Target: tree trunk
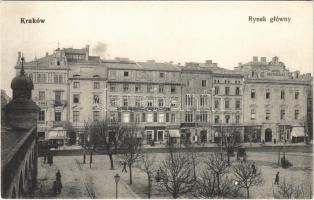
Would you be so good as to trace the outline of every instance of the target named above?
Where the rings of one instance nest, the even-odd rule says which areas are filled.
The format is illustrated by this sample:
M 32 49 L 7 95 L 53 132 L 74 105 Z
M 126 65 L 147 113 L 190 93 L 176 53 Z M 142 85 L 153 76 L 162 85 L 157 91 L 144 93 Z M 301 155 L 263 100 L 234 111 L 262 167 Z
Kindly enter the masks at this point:
M 251 198 L 249 196 L 249 188 L 247 188 L 247 199 Z
M 111 165 L 110 169 L 113 170 L 114 170 L 113 157 L 112 153 L 110 152 L 108 152 L 108 154 L 110 161 L 110 165 Z
M 173 192 L 172 195 L 175 200 L 176 198 L 177 200 L 178 196 L 177 192 Z
M 151 196 L 151 178 L 149 174 L 148 175 L 148 200 Z
M 218 195 L 220 195 L 220 185 L 219 174 L 218 173 L 216 174 L 217 178 L 217 183 Z
M 132 167 L 133 166 L 129 165 L 129 176 L 130 180 L 129 178 L 130 181 L 130 185 L 132 185 Z

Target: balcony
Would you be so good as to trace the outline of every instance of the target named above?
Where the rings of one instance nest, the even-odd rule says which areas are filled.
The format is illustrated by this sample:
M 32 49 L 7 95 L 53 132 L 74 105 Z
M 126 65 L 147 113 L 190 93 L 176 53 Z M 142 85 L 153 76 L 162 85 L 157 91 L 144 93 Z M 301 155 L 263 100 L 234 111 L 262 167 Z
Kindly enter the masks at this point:
M 58 106 L 66 106 L 67 102 L 66 100 L 53 100 L 53 104 L 55 107 Z
M 53 121 L 53 127 L 66 127 L 66 121 Z

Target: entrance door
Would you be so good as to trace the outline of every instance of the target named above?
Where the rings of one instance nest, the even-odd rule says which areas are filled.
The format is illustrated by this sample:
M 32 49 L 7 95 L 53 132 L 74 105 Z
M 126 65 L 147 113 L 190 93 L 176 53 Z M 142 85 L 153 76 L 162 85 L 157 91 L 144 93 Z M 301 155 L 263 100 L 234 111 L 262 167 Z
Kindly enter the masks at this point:
M 265 130 L 265 142 L 271 142 L 272 140 L 272 129 L 269 128 Z
M 206 130 L 202 130 L 200 133 L 201 137 L 199 138 L 201 138 L 201 142 L 204 143 L 207 141 L 207 134 Z
M 158 129 L 157 133 L 158 141 L 163 141 L 163 132 L 165 132 L 161 130 L 160 132 Z

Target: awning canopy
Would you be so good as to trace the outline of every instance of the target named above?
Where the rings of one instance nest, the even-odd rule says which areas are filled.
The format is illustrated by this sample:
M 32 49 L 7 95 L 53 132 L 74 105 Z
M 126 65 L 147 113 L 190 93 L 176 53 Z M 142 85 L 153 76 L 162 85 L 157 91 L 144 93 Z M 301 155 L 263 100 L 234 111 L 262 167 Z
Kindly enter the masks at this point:
M 180 134 L 179 130 L 176 130 L 172 129 L 174 130 L 169 130 L 169 137 L 175 137 L 180 138 Z
M 291 136 L 294 137 L 305 137 L 305 134 L 304 127 L 293 127 L 292 129 Z
M 58 127 L 53 129 L 49 131 L 48 132 L 48 139 L 66 139 L 66 131 L 65 129 L 61 127 Z

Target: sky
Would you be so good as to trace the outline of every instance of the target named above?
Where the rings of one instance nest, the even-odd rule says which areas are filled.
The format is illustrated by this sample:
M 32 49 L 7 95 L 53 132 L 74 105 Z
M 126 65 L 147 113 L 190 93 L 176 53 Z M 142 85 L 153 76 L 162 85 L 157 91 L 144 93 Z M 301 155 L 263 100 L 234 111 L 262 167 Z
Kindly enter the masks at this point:
M 178 2 L 145 1 L 137 2 L 86 2 L 82 1 L 56 2 L 0 2 L 0 33 L 1 49 L 0 53 L 1 75 L 1 87 L 11 96 L 10 82 L 15 75 L 14 66 L 17 60 L 17 52 L 22 51 L 26 61 L 33 60 L 35 56 L 39 58 L 44 56 L 46 52 L 52 53 L 57 47 L 64 48 L 70 47 L 81 48 L 89 43 L 92 55 L 99 55 L 103 58 L 126 57 L 136 61 L 156 60 L 162 62 L 172 61 L 176 63 L 214 61 L 221 67 L 232 69 L 240 62 L 244 63 L 251 61 L 253 56 L 266 56 L 268 60 L 277 55 L 291 71 L 298 70 L 304 73 L 313 72 L 313 3 L 309 1 L 270 1 L 258 2 L 234 1 L 210 2 L 202 1 Z M 253 23 L 248 20 L 249 16 L 270 18 L 275 16 L 292 18 L 290 23 L 284 22 L 271 23 L 265 22 Z M 21 24 L 21 18 L 38 18 L 45 19 L 45 24 Z

